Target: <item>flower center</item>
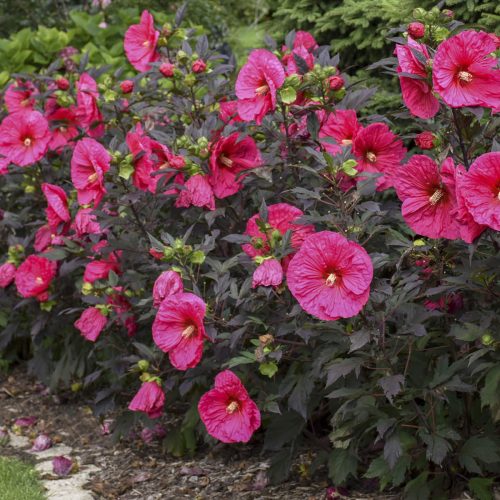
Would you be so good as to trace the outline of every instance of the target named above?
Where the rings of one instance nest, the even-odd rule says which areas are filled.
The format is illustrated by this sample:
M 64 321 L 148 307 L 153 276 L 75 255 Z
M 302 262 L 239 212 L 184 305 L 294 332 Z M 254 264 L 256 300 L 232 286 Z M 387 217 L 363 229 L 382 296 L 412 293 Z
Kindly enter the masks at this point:
M 29 147 L 30 146 L 32 142 L 31 138 L 28 137 L 24 139 L 23 144 L 27 147 Z
M 337 275 L 335 273 L 331 273 L 327 276 L 326 281 L 326 285 L 329 287 L 333 287 L 335 284 L 337 279 Z
M 25 99 L 21 101 L 21 105 L 24 107 L 27 107 L 30 103 L 30 99 L 28 98 L 26 99 Z
M 65 126 L 61 126 L 59 129 L 61 133 L 65 133 L 67 131 L 67 127 Z
M 149 47 L 150 46 L 150 42 L 151 41 L 148 40 L 144 41 L 142 45 L 145 47 Z
M 377 156 L 372 152 L 370 151 L 366 153 L 366 157 L 367 161 L 371 163 L 375 163 L 377 159 Z
M 350 145 L 352 144 L 352 140 L 350 139 L 343 139 L 341 142 L 342 145 L 345 146 Z M 368 153 L 374 156 L 375 158 L 376 159 L 375 155 L 372 154 L 374 153 Z
M 257 95 L 265 95 L 269 90 L 269 86 L 266 84 L 263 85 L 258 87 L 257 87 L 255 91 Z
M 472 74 L 467 71 L 459 71 L 458 75 L 458 79 L 462 82 L 466 83 L 470 83 L 471 82 L 473 78 Z
M 435 205 L 442 199 L 445 193 L 444 192 L 442 189 L 439 188 L 435 190 L 435 191 L 429 198 L 429 200 L 430 204 L 434 206 Z
M 189 325 L 183 330 L 181 335 L 183 339 L 184 338 L 188 338 L 192 337 L 196 330 L 196 327 L 193 325 Z
M 497 194 L 497 198 L 500 202 L 500 188 Z
M 226 408 L 227 413 L 230 414 L 234 413 L 235 411 L 239 410 L 239 406 L 238 402 L 234 401 L 232 401 Z
M 233 166 L 233 160 L 232 160 L 224 155 L 223 154 L 219 156 L 219 158 L 220 162 L 227 167 L 230 168 Z
M 35 280 L 36 283 L 40 285 L 41 284 L 43 284 L 43 279 L 40 277 L 36 277 Z
M 88 182 L 91 183 L 95 182 L 97 180 L 98 176 L 96 172 L 94 172 L 94 173 L 88 176 Z

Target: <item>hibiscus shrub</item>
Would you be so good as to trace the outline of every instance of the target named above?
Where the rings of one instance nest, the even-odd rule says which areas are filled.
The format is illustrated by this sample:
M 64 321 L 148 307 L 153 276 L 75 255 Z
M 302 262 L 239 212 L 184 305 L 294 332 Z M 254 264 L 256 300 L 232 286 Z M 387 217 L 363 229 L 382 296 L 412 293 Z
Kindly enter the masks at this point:
M 494 54 L 500 43 L 494 35 L 468 28 L 434 11 L 396 38 L 395 56 L 377 64 L 399 78 L 405 106 L 388 116 L 365 116 L 362 110 L 377 90 L 350 84 L 340 62 L 306 32 L 289 33 L 281 49 L 269 38 L 269 48 L 253 50 L 237 75 L 232 60 L 211 51 L 207 39 L 180 28 L 182 9 L 173 24 L 158 28 L 148 11 L 124 35 L 125 51 L 138 76 L 122 81 L 119 71 L 81 66 L 64 70 L 63 61 L 57 60 L 43 74 L 17 75 L 4 94 L 6 113 L 0 125 L 1 264 L 0 271 L 0 347 L 5 363 L 28 357 L 31 371 L 51 387 L 95 394 L 94 412 L 101 416 L 115 412 L 114 433 L 118 437 L 139 425 L 154 429 L 154 420 L 170 410 L 182 416 L 164 438 L 165 449 L 177 455 L 193 451 L 199 442 L 255 442 L 271 455 L 270 480 L 279 481 L 287 477 L 295 454 L 306 446 L 316 447 L 315 459 L 303 469 L 310 473 L 327 463 L 331 482 L 381 490 L 404 487 L 407 498 L 448 497 L 464 487 L 485 499 L 500 468 L 497 426 L 500 417 L 499 308 L 500 153 L 494 137 L 500 103 L 500 78 Z M 398 138 L 398 128 L 414 132 Z

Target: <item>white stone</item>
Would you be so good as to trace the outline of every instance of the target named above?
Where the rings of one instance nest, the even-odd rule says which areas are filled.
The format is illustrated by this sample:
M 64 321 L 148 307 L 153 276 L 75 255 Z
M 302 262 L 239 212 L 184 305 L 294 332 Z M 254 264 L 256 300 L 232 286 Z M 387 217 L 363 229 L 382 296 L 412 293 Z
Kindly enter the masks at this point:
M 10 439 L 8 444 L 13 447 L 16 448 L 25 448 L 31 445 L 30 439 L 24 436 L 20 436 L 13 433 L 9 432 L 9 435 Z
M 65 445 L 57 445 L 42 451 L 38 452 L 29 450 L 30 453 L 38 460 L 44 460 L 58 456 L 64 456 L 68 455 L 72 453 L 72 449 Z

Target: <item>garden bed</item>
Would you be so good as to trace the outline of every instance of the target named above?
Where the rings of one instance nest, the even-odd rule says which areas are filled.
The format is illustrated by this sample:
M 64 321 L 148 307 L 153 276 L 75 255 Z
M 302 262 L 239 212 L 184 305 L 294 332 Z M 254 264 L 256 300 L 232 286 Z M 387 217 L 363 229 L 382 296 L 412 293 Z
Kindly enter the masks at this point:
M 98 498 L 114 499 L 205 498 L 262 498 L 315 499 L 324 498 L 328 483 L 325 475 L 312 478 L 299 474 L 300 460 L 296 465 L 290 481 L 278 486 L 268 486 L 265 479 L 266 457 L 260 456 L 256 447 L 244 445 L 237 447 L 220 445 L 207 454 L 201 452 L 190 458 L 179 459 L 163 453 L 160 441 L 148 444 L 139 438 L 114 444 L 111 435 L 103 436 L 101 423 L 93 416 L 85 401 L 78 395 L 54 395 L 27 374 L 24 368 L 18 368 L 8 376 L 0 377 L 0 424 L 11 429 L 16 419 L 28 416 L 37 416 L 37 422 L 33 427 L 21 429 L 22 434 L 32 438 L 42 432 L 46 433 L 57 443 L 61 443 L 73 449 L 72 456 L 78 456 L 79 466 L 94 465 L 101 470 L 91 475 L 91 480 L 85 487 Z M 34 457 L 10 447 L 1 447 L 0 455 L 19 456 L 32 462 Z M 300 457 L 304 462 L 311 461 L 311 456 L 306 453 Z

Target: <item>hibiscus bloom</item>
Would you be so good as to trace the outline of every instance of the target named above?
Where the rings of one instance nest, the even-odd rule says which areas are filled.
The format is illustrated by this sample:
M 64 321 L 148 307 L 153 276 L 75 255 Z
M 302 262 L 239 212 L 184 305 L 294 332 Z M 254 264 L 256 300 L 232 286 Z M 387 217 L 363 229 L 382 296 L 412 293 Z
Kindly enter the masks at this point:
M 64 242 L 60 240 L 60 236 L 55 235 L 49 225 L 50 224 L 45 224 L 38 229 L 35 235 L 34 248 L 36 252 L 43 252 L 53 244 L 63 244 Z
M 453 213 L 456 207 L 454 171 L 453 161 L 449 158 L 443 163 L 441 170 L 433 160 L 424 155 L 414 155 L 406 165 L 399 168 L 395 175 L 395 185 L 398 196 L 402 202 L 402 215 L 408 225 L 418 234 L 432 238 L 439 238 L 456 239 L 460 237 L 459 224 Z
M 46 215 L 48 220 L 49 226 L 53 232 L 58 232 L 59 226 L 62 224 L 69 224 L 71 220 L 71 216 L 68 209 L 68 201 L 66 193 L 61 187 L 47 183 L 43 183 L 41 187 L 44 195 L 47 200 L 48 206 L 46 210 Z
M 6 116 L 0 125 L 0 154 L 8 159 L 13 163 L 19 166 L 28 166 L 40 160 L 46 153 L 51 136 L 47 120 L 42 114 L 37 111 L 27 111 Z
M 500 231 L 500 152 L 491 152 L 482 155 L 474 161 L 467 173 L 463 176 L 459 184 L 461 195 L 464 199 L 465 206 L 476 223 L 487 226 L 497 231 Z
M 202 396 L 198 405 L 199 414 L 209 434 L 213 437 L 225 443 L 248 442 L 261 423 L 261 417 L 259 409 L 255 403 L 249 396 L 247 391 L 237 376 L 231 370 L 225 370 L 217 375 L 215 379 L 215 387 Z
M 463 182 L 466 178 L 467 172 L 462 165 L 457 165 L 454 172 L 455 180 L 456 207 L 453 213 L 459 224 L 460 238 L 467 243 L 472 243 L 487 227 L 486 225 L 478 224 L 474 219 L 467 207 L 466 200 L 466 194 L 467 190 L 464 186 Z
M 283 269 L 281 263 L 272 257 L 271 259 L 265 259 L 256 269 L 253 274 L 252 281 L 252 288 L 255 288 L 259 286 L 279 286 L 283 280 Z
M 16 268 L 15 265 L 9 262 L 5 262 L 4 264 L 0 265 L 0 288 L 5 288 L 11 284 L 14 280 L 16 272 Z
M 300 45 L 293 49 L 291 53 L 285 55 L 282 59 L 283 64 L 285 67 L 285 72 L 287 77 L 293 74 L 300 74 L 302 73 L 297 65 L 294 55 L 296 55 L 305 61 L 306 65 L 309 70 L 313 69 L 314 65 L 314 55 L 305 47 Z
M 186 208 L 191 206 L 204 207 L 210 210 L 215 210 L 215 202 L 213 190 L 207 178 L 204 174 L 195 174 L 187 180 L 184 186 L 185 189 L 181 190 L 176 201 L 175 206 L 181 208 L 181 207 Z
M 154 20 L 152 15 L 146 9 L 141 14 L 140 24 L 132 25 L 126 30 L 124 41 L 124 47 L 127 58 L 134 68 L 139 71 L 147 71 L 150 67 L 150 63 L 157 61 L 160 56 L 156 49 L 159 36 L 159 32 L 154 29 Z
M 107 318 L 98 307 L 91 307 L 86 309 L 85 309 L 80 317 L 74 324 L 74 325 L 80 332 L 83 337 L 92 342 L 96 341 L 107 324 Z
M 76 115 L 81 125 L 89 135 L 94 138 L 100 138 L 104 133 L 104 129 L 103 118 L 98 106 L 98 102 L 99 94 L 97 84 L 93 78 L 87 73 L 83 73 L 76 84 L 77 90 L 77 104 Z
M 245 171 L 262 165 L 262 160 L 260 152 L 253 138 L 247 136 L 242 139 L 237 131 L 226 137 L 220 137 L 213 147 L 210 158 L 210 180 L 216 197 L 221 199 L 234 194 L 242 188 L 242 179 L 245 175 Z
M 97 221 L 97 217 L 93 213 L 93 208 L 85 208 L 79 210 L 76 215 L 72 226 L 75 231 L 77 236 L 80 238 L 89 234 L 102 234 L 102 230 L 99 223 Z
M 112 292 L 107 298 L 107 303 L 111 305 L 117 317 L 116 323 L 123 325 L 126 328 L 128 336 L 131 337 L 135 335 L 138 327 L 135 317 L 131 311 L 132 309 L 132 305 L 123 292 L 123 287 L 114 287 Z
M 134 171 L 132 178 L 134 185 L 141 190 L 156 193 L 158 183 L 162 180 L 162 182 L 168 182 L 176 175 L 175 181 L 179 183 L 183 182 L 183 176 L 174 172 L 167 172 L 161 176 L 157 173 L 164 169 L 170 169 L 174 168 L 178 170 L 182 169 L 186 163 L 181 156 L 174 155 L 168 147 L 148 137 L 144 132 L 141 125 L 137 124 L 135 130 L 128 133 L 126 137 L 126 141 L 129 148 L 134 157 Z M 166 194 L 176 192 L 176 190 L 169 190 Z
M 313 51 L 319 47 L 315 39 L 311 33 L 304 31 L 299 30 L 295 33 L 295 37 L 293 43 L 293 48 L 296 49 L 301 46 L 306 48 L 309 51 Z
M 153 340 L 162 351 L 168 352 L 170 361 L 174 367 L 180 370 L 186 370 L 197 365 L 201 359 L 202 355 L 204 338 L 208 338 L 205 332 L 203 321 L 206 309 L 206 305 L 202 299 L 191 293 L 178 293 L 164 299 L 159 308 L 153 324 Z
M 285 77 L 285 72 L 281 63 L 277 57 L 269 51 L 264 49 L 258 49 L 251 52 L 247 62 L 239 72 L 236 83 L 236 95 L 238 98 L 238 113 L 241 118 L 246 121 L 256 120 L 257 124 L 261 123 L 264 116 L 270 111 L 275 109 L 276 105 L 276 91 L 283 85 Z
M 15 281 L 18 292 L 25 298 L 34 297 L 41 302 L 48 300 L 48 289 L 52 281 L 56 274 L 57 264 L 43 257 L 33 255 L 29 255 L 25 260 L 18 268 L 16 272 Z
M 396 135 L 392 133 L 387 125 L 383 123 L 373 123 L 357 133 L 353 140 L 352 147 L 352 151 L 355 156 L 358 163 L 357 167 L 360 171 L 382 173 L 383 175 L 376 180 L 377 190 L 381 191 L 393 186 L 393 174 L 406 154 L 406 150 L 402 142 Z
M 178 273 L 172 270 L 162 272 L 156 280 L 153 287 L 153 301 L 154 307 L 158 307 L 165 298 L 184 291 L 182 278 Z
M 31 111 L 34 110 L 36 100 L 34 98 L 39 92 L 35 85 L 29 81 L 24 82 L 19 80 L 7 87 L 4 98 L 5 104 L 9 113 L 11 114 L 19 112 Z
M 73 107 L 67 108 L 59 107 L 46 116 L 51 127 L 52 136 L 49 145 L 49 149 L 51 150 L 60 152 L 66 145 L 74 146 L 73 139 L 79 135 L 79 132 L 77 126 L 77 110 Z
M 77 142 L 71 161 L 71 177 L 73 184 L 77 190 L 78 202 L 82 205 L 93 203 L 96 208 L 101 201 L 106 191 L 104 184 L 104 174 L 110 169 L 111 156 L 102 145 L 93 139 L 85 138 Z
M 93 260 L 86 265 L 83 278 L 84 282 L 93 283 L 97 280 L 108 280 L 110 271 L 114 272 L 117 274 L 121 274 L 119 259 L 119 252 L 110 252 L 108 256 L 99 260 Z
M 154 419 L 160 417 L 163 411 L 165 400 L 165 395 L 161 387 L 161 382 L 154 381 L 144 382 L 139 390 L 130 403 L 128 408 L 132 411 L 138 411 L 146 413 L 150 419 Z
M 342 152 L 342 146 L 348 146 L 352 145 L 353 140 L 356 135 L 362 128 L 357 119 L 355 110 L 348 109 L 346 110 L 336 110 L 330 113 L 326 116 L 325 112 L 318 112 L 321 127 L 319 133 L 319 137 L 333 139 L 335 143 L 322 141 L 323 145 L 328 152 L 333 155 Z
M 314 226 L 301 224 L 295 221 L 305 214 L 299 209 L 286 203 L 279 203 L 267 207 L 268 216 L 267 223 L 270 229 L 264 234 L 259 227 L 259 223 L 264 223 L 261 218 L 260 214 L 256 214 L 249 219 L 246 226 L 245 234 L 252 238 L 252 243 L 243 245 L 242 248 L 246 254 L 253 258 L 257 256 L 263 256 L 270 251 L 269 239 L 273 230 L 278 230 L 283 236 L 289 229 L 291 232 L 291 245 L 294 250 L 298 250 L 307 236 L 314 232 Z
M 337 233 L 328 231 L 323 231 L 309 236 L 290 262 L 287 273 L 287 283 L 292 294 L 306 312 L 322 320 L 336 320 L 340 318 L 348 318 L 357 315 L 368 301 L 373 273 L 373 267 L 369 256 L 363 247 Z
M 237 101 L 221 101 L 219 104 L 220 107 L 219 112 L 219 118 L 226 124 L 238 122 L 242 122 L 242 119 L 239 117 L 237 107 Z
M 428 81 L 428 75 L 426 66 L 416 54 L 419 53 L 421 58 L 430 59 L 428 51 L 425 45 L 419 43 L 409 38 L 407 45 L 396 45 L 396 53 L 399 65 L 397 69 L 398 73 L 403 73 L 399 77 L 403 99 L 411 114 L 420 118 L 427 119 L 434 117 L 437 113 L 439 109 L 439 102 L 432 92 L 432 86 Z M 405 73 L 418 78 L 413 78 L 408 76 L 404 76 Z
M 497 49 L 495 41 L 487 33 L 468 30 L 451 37 L 439 45 L 433 61 L 433 80 L 435 89 L 449 106 L 456 108 L 466 106 L 481 106 L 496 109 L 500 109 L 500 70 L 496 69 L 498 60 L 492 55 Z

